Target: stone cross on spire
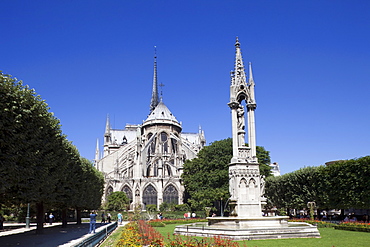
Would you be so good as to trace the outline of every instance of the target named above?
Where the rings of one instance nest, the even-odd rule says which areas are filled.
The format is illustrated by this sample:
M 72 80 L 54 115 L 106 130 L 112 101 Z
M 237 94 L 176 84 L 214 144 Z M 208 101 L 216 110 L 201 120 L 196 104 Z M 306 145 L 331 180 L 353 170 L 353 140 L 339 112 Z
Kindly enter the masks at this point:
M 157 82 L 157 65 L 156 46 L 154 46 L 155 50 L 154 55 L 154 70 L 153 81 L 152 96 L 150 106 L 150 113 L 152 112 L 159 103 L 158 87 Z

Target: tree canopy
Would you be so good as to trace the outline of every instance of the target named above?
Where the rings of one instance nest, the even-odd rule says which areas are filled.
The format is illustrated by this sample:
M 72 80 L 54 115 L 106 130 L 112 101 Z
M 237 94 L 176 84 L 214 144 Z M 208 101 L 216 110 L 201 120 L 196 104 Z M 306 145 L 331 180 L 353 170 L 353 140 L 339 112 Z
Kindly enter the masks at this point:
M 126 209 L 127 205 L 129 202 L 129 200 L 125 192 L 119 191 L 115 191 L 117 192 L 111 192 L 113 193 L 109 194 L 107 198 L 106 209 L 116 211 L 121 211 L 125 209 Z
M 0 193 L 1 203 L 7 205 L 16 205 L 29 203 L 35 204 L 37 208 L 38 226 L 39 234 L 42 230 L 44 213 L 44 206 L 53 207 L 61 209 L 78 206 L 84 208 L 99 207 L 104 183 L 103 176 L 93 168 L 90 162 L 82 159 L 76 147 L 62 134 L 60 122 L 53 114 L 46 103 L 35 91 L 11 76 L 0 72 L 0 172 L 2 176 L 0 180 Z
M 187 160 L 184 165 L 184 171 L 182 175 L 183 182 L 185 187 L 185 191 L 188 197 L 188 202 L 193 209 L 202 209 L 206 206 L 212 206 L 214 201 L 220 200 L 222 198 L 226 201 L 229 196 L 229 185 L 228 166 L 232 157 L 232 139 L 228 138 L 220 141 L 216 141 L 205 147 L 198 153 L 198 157 L 192 160 Z M 257 146 L 257 157 L 260 163 L 260 167 L 264 167 L 266 169 L 261 169 L 261 175 L 270 176 L 270 168 L 268 165 L 270 162 L 269 152 L 264 149 L 263 147 Z
M 316 202 L 317 207 L 323 209 L 346 209 L 350 208 L 365 209 L 370 207 L 370 180 L 368 179 L 370 175 L 370 156 L 366 156 L 361 158 L 335 162 L 324 166 L 312 167 L 306 167 L 290 173 L 277 177 L 271 177 L 266 180 L 266 197 L 270 200 L 272 204 L 280 208 L 305 208 L 308 202 Z

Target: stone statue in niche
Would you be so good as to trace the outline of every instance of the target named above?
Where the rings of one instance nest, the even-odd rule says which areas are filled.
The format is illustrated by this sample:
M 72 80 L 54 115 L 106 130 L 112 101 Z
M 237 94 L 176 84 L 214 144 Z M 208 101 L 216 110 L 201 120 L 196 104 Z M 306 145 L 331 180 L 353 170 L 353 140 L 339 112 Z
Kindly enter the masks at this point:
M 245 124 L 244 109 L 243 105 L 239 104 L 239 106 L 237 109 L 237 124 L 238 132 L 237 130 L 238 136 L 238 146 L 244 146 L 245 144 Z

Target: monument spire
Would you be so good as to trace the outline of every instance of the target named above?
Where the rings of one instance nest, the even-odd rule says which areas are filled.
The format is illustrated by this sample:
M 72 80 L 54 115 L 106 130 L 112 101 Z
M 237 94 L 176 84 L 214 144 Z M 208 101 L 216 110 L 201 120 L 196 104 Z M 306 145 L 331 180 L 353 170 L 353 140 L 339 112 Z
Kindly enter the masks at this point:
M 150 106 L 150 113 L 152 112 L 159 103 L 158 89 L 157 80 L 157 61 L 156 50 L 156 46 L 153 47 L 155 48 L 154 55 L 154 68 L 153 81 L 152 96 Z
M 230 88 L 230 101 L 228 104 L 231 110 L 232 120 L 233 156 L 229 168 L 229 179 L 230 183 L 229 190 L 231 196 L 229 205 L 233 208 L 231 215 L 235 215 L 243 217 L 256 217 L 261 215 L 261 184 L 263 181 L 260 176 L 258 160 L 256 156 L 255 125 L 254 111 L 256 107 L 254 96 L 254 82 L 252 72 L 251 64 L 249 64 L 249 81 L 247 82 L 239 41 L 237 37 L 235 45 L 236 49 L 235 64 L 235 69 L 231 77 L 232 82 Z M 248 146 L 245 145 L 245 137 L 246 129 L 248 134 Z
M 236 86 L 235 87 L 232 93 L 234 93 L 233 97 L 237 97 L 236 93 L 238 92 L 234 91 L 241 87 L 240 86 L 245 88 L 247 86 L 246 83 L 246 78 L 244 65 L 239 41 L 237 36 L 235 46 L 236 49 L 235 54 L 235 61 L 234 70 L 232 73 L 233 80 L 232 81 L 232 85 Z M 236 99 L 236 98 L 232 100 L 235 100 L 240 101 L 240 99 Z
M 255 84 L 254 82 L 252 70 L 252 64 L 253 63 L 249 62 L 249 80 L 248 85 L 249 89 L 250 97 L 249 103 L 254 103 L 255 105 L 255 101 L 254 88 Z
M 98 164 L 98 162 L 100 158 L 99 152 L 100 154 L 99 147 L 99 139 L 97 139 L 96 148 L 95 155 L 94 164 L 95 168 L 99 170 L 97 166 Z

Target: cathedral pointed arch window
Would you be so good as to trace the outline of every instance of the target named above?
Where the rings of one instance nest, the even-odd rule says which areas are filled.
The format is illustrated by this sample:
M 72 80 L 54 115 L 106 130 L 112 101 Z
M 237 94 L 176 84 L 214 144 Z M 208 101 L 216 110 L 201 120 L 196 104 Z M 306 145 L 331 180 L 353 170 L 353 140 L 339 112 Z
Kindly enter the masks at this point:
M 171 143 L 172 153 L 176 153 L 174 154 L 178 153 L 178 147 L 177 140 L 173 138 L 171 138 Z
M 157 191 L 154 187 L 153 185 L 149 185 L 144 189 L 143 196 L 143 201 L 144 205 L 147 205 L 152 204 L 157 205 Z
M 162 153 L 168 153 L 168 137 L 167 133 L 163 132 L 162 131 L 160 135 L 160 139 L 162 146 Z
M 124 191 L 127 197 L 130 201 L 131 203 L 133 199 L 133 194 L 131 188 L 129 186 L 125 185 L 122 189 L 123 193 Z
M 150 145 L 150 154 L 155 154 L 156 152 L 156 141 L 157 137 L 154 137 Z
M 165 189 L 163 193 L 163 201 L 167 203 L 171 203 L 178 204 L 179 197 L 178 194 L 178 190 L 172 185 L 168 185 Z

